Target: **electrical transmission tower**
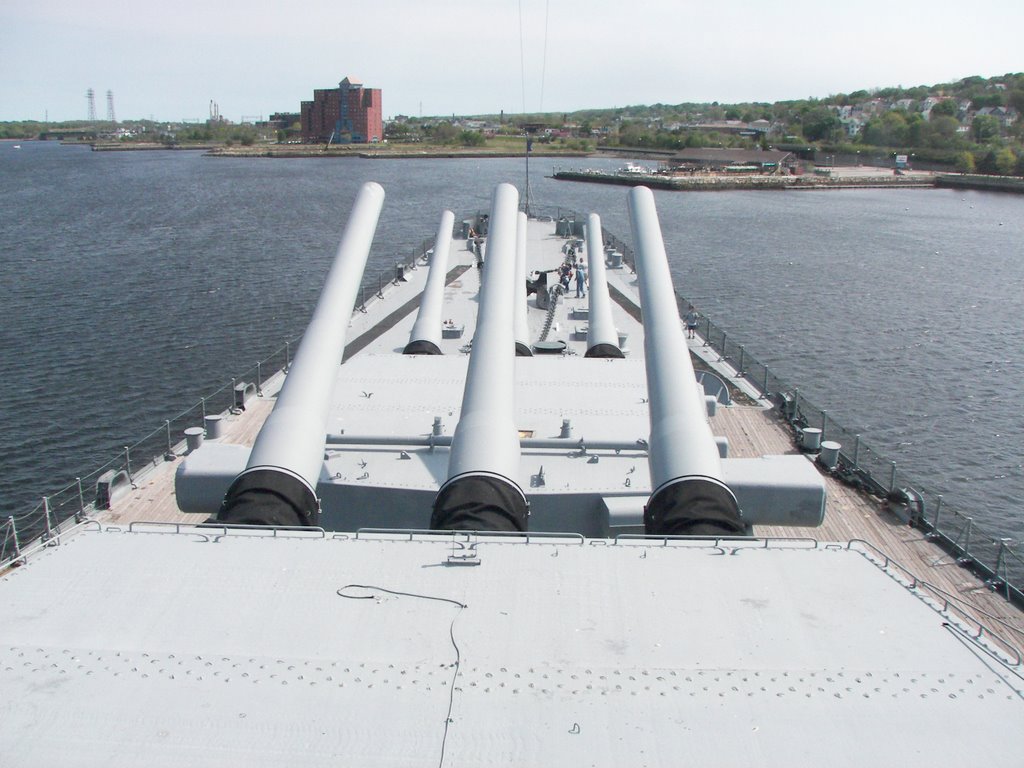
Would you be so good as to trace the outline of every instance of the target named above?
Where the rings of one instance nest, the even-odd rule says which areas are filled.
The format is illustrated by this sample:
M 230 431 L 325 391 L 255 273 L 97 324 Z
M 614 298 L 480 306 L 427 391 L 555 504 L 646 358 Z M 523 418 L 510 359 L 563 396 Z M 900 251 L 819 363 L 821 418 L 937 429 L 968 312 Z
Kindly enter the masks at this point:
M 106 94 L 107 108 L 107 121 L 113 123 L 117 123 L 115 114 L 113 92 L 109 89 Z
M 93 88 L 88 88 L 86 95 L 88 107 L 88 121 L 93 122 L 96 120 L 96 116 L 94 92 Z

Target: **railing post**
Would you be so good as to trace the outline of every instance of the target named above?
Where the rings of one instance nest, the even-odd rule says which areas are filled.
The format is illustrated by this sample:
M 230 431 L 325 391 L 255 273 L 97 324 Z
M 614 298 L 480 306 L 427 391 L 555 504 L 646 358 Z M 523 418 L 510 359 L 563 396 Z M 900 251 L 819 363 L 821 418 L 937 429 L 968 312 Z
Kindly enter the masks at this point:
M 765 364 L 764 369 L 764 375 L 763 380 L 762 393 L 761 398 L 768 398 L 768 387 L 769 369 Z
M 130 448 L 127 446 L 124 447 L 126 466 L 126 471 L 128 476 L 129 482 L 134 485 L 134 481 L 132 476 L 130 460 Z
M 891 470 L 889 488 L 890 493 L 895 492 L 897 470 L 897 466 L 895 461 L 891 461 Z
M 170 420 L 165 420 L 166 431 L 167 439 L 167 452 L 168 456 L 173 456 L 173 450 L 171 432 Z
M 791 422 L 798 420 L 800 412 L 800 397 L 799 388 L 794 388 L 793 413 L 792 412 Z
M 860 443 L 860 434 L 855 434 L 855 440 L 852 459 L 853 467 L 855 470 L 859 469 L 859 463 L 858 463 Z
M 1000 538 L 999 543 L 999 547 L 994 572 L 995 582 L 1003 588 L 1004 597 L 1009 601 L 1009 581 L 1004 560 L 1004 555 L 1007 543 L 1012 540 L 1008 538 Z
M 80 477 L 76 477 L 76 481 L 79 500 L 79 511 L 76 515 L 76 522 L 81 522 L 85 515 L 85 507 L 83 487 L 82 482 Z
M 710 346 L 711 330 L 711 323 L 710 318 L 705 318 L 706 322 L 706 327 L 704 335 L 704 342 L 703 346 Z
M 726 356 L 726 343 L 727 333 L 723 331 L 722 338 L 722 345 L 719 358 L 719 361 L 723 361 Z
M 382 279 L 382 275 L 380 272 L 378 275 L 378 285 L 377 298 L 383 300 L 384 297 L 382 287 L 383 283 Z
M 744 366 L 744 358 L 745 350 L 743 345 L 739 345 L 739 368 L 736 376 L 742 377 L 745 375 Z
M 936 535 L 938 535 L 939 529 L 939 524 L 941 509 L 943 501 L 943 497 L 940 493 L 937 497 L 936 507 L 932 527 Z
M 21 553 L 16 524 L 13 516 L 8 516 L 8 524 L 11 530 L 14 546 L 15 560 L 21 559 Z
M 287 371 L 290 367 L 290 342 L 286 340 L 285 347 L 285 370 Z
M 826 435 L 827 410 L 822 410 L 821 436 L 821 440 L 824 442 Z
M 44 540 L 49 541 L 53 536 L 50 518 L 49 501 L 47 496 L 42 496 L 43 503 L 45 526 Z
M 359 311 L 362 313 L 366 313 L 365 298 L 365 287 L 361 285 L 360 290 L 360 302 Z
M 967 523 L 965 530 L 965 541 L 963 547 L 963 556 L 957 562 L 969 562 L 972 558 L 969 549 L 973 524 L 973 517 L 966 517 Z
M 257 396 L 262 396 L 262 381 L 261 366 L 261 362 L 258 361 L 256 364 L 256 378 L 257 376 L 256 388 Z
M 206 414 L 206 398 L 202 396 L 201 401 L 201 412 L 203 425 L 205 426 Z

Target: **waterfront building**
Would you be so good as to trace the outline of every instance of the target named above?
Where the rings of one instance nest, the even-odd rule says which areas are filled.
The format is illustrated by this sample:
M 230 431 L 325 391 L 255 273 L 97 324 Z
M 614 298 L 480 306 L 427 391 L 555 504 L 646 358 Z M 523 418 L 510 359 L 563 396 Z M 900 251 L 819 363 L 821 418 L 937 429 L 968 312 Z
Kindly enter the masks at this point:
M 381 89 L 366 88 L 354 78 L 345 77 L 336 88 L 314 90 L 314 100 L 301 102 L 301 126 L 303 142 L 364 143 L 381 141 L 383 136 Z

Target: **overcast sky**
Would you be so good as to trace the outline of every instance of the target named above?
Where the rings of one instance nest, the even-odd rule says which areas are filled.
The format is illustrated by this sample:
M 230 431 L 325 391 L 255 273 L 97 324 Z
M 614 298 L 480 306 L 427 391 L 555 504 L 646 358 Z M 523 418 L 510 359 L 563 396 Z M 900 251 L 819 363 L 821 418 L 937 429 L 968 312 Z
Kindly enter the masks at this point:
M 935 0 L 860 0 L 839 5 L 819 0 L 702 2 L 679 0 L 443 0 L 437 3 L 420 0 L 305 0 L 284 4 L 253 0 L 179 0 L 159 3 L 1 0 L 0 11 L 0 120 L 38 119 L 69 120 L 87 117 L 86 90 L 95 89 L 97 116 L 106 117 L 106 92 L 113 91 L 117 118 L 206 119 L 212 99 L 230 121 L 294 110 L 318 88 L 333 87 L 346 75 L 383 90 L 384 116 L 568 111 L 652 103 L 765 101 L 817 97 L 864 88 L 941 83 L 972 75 L 995 76 L 1024 70 L 1020 33 L 1024 26 L 1024 0 L 976 0 L 967 4 Z

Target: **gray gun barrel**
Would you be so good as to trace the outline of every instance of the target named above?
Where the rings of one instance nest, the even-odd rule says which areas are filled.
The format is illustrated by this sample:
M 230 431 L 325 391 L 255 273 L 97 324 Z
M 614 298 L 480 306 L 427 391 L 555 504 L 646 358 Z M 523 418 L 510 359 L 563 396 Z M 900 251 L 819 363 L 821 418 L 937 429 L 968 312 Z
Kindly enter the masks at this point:
M 514 328 L 515 348 L 517 356 L 532 356 L 529 339 L 526 275 L 526 248 L 528 217 L 526 213 L 522 212 L 517 214 L 516 245 L 514 312 Z
M 589 287 L 587 348 L 586 357 L 611 358 L 624 358 L 618 343 L 618 334 L 614 325 L 605 269 L 602 230 L 599 215 L 591 213 L 587 218 L 585 234 L 590 286 Z
M 237 476 L 228 491 L 217 517 L 218 521 L 239 524 L 274 525 L 314 525 L 318 523 L 319 507 L 315 491 L 322 466 L 331 396 L 346 343 L 347 331 L 384 198 L 384 190 L 379 184 L 370 182 L 363 185 L 353 206 L 333 264 L 329 271 L 321 294 L 273 410 L 256 439 L 245 470 Z
M 650 535 L 705 535 L 742 534 L 745 530 L 734 494 L 722 480 L 721 462 L 717 445 L 708 423 L 703 397 L 698 391 L 687 344 L 683 335 L 662 235 L 652 192 L 647 187 L 635 187 L 628 195 L 631 226 L 636 250 L 637 270 L 645 338 L 644 346 L 650 417 L 649 462 L 653 492 L 645 509 L 645 531 Z
M 472 344 L 460 417 L 452 439 L 447 478 L 435 498 L 431 523 L 432 529 L 453 530 L 526 531 L 528 510 L 524 493 L 512 478 L 518 474 L 520 459 L 519 439 L 514 416 L 515 368 L 513 314 L 518 194 L 513 185 L 501 184 L 496 187 L 492 200 L 487 255 L 483 268 L 477 324 Z
M 411 333 L 409 342 L 403 350 L 403 354 L 419 354 L 436 355 L 443 354 L 440 349 L 443 301 L 448 258 L 451 243 L 454 214 L 446 209 L 442 214 L 430 262 L 428 276 L 421 299 L 419 311 Z

